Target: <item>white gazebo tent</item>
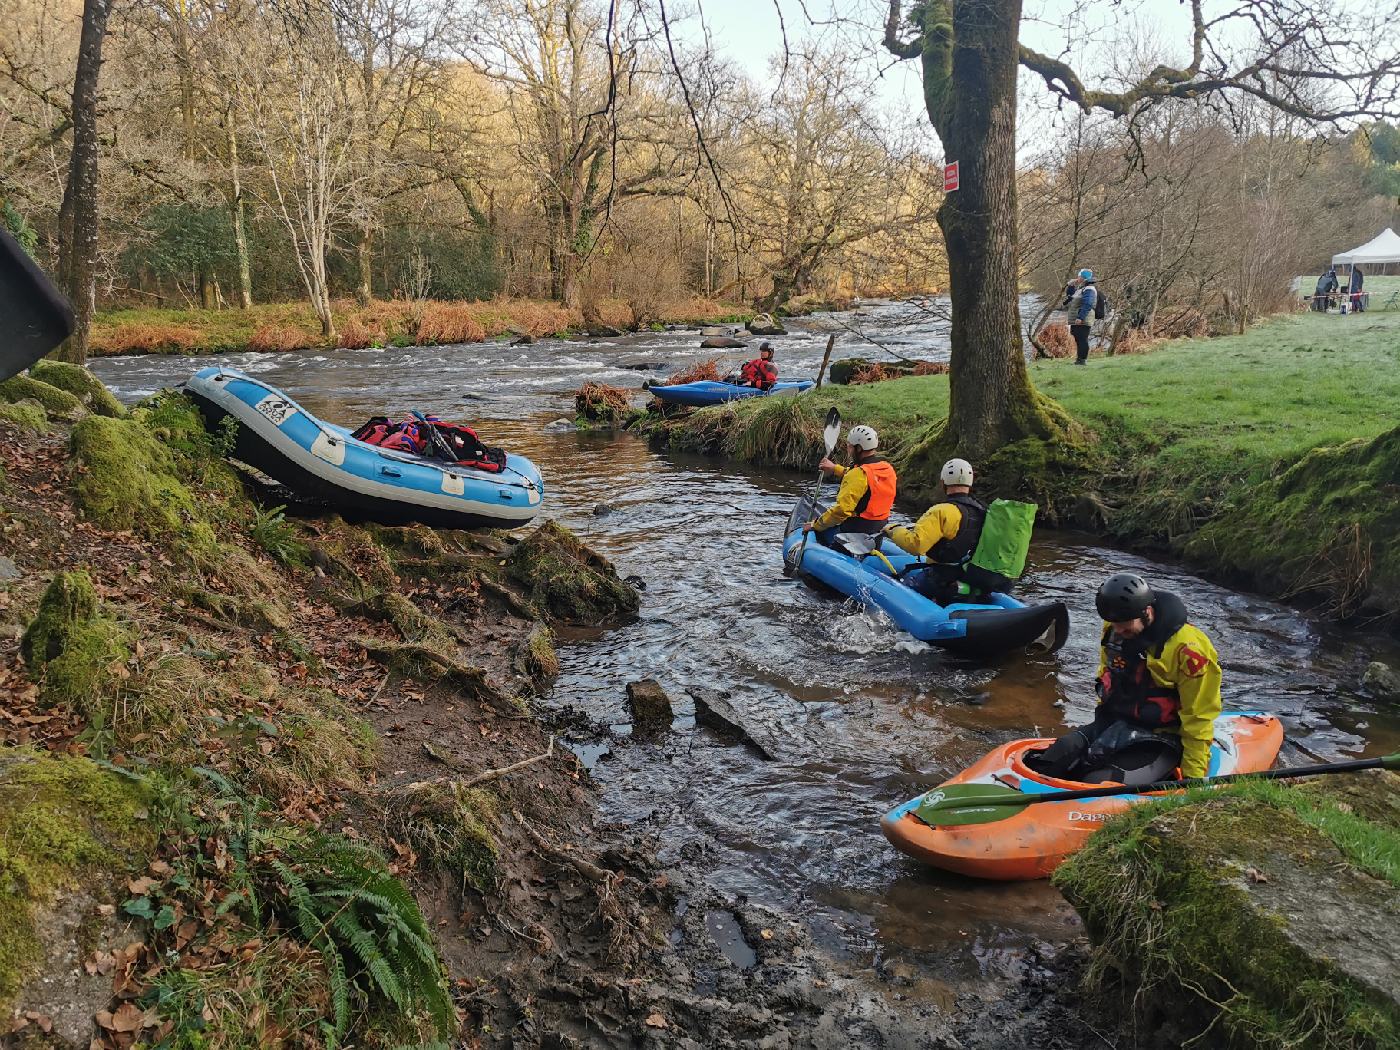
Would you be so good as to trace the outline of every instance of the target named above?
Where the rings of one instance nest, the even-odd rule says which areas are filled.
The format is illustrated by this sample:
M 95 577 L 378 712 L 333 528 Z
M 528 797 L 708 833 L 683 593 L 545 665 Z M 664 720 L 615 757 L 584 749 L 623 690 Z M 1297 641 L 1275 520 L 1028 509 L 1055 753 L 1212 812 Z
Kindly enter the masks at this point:
M 1332 256 L 1333 267 L 1344 266 L 1350 267 L 1360 265 L 1367 268 L 1367 272 L 1371 272 L 1370 267 L 1400 262 L 1400 236 L 1391 228 L 1387 227 L 1373 239 L 1354 249 Z

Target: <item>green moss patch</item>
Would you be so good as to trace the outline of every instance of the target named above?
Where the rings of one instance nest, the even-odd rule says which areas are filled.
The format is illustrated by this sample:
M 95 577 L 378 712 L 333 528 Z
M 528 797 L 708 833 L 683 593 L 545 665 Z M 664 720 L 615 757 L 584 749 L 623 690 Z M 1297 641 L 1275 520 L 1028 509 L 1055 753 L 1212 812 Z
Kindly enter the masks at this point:
M 94 878 L 110 879 L 129 870 L 154 848 L 154 836 L 145 819 L 148 799 L 144 790 L 134 783 L 102 769 L 86 759 L 48 755 L 21 749 L 0 750 L 0 1016 L 7 1016 L 16 997 L 44 958 L 34 919 L 35 911 L 51 902 L 55 896 Z
M 1288 594 L 1313 592 L 1326 595 L 1344 612 L 1372 605 L 1390 609 L 1400 608 L 1400 549 L 1393 540 L 1400 531 L 1400 427 L 1369 440 L 1358 438 L 1335 447 L 1317 448 L 1274 477 L 1231 494 L 1216 517 L 1188 539 L 1183 548 L 1196 561 L 1263 581 L 1270 589 Z
M 1393 935 L 1397 917 L 1396 880 L 1400 875 L 1400 837 L 1393 828 L 1371 822 L 1323 791 L 1256 782 L 1221 791 L 1201 791 L 1134 809 L 1109 824 L 1055 873 L 1054 881 L 1083 917 L 1095 945 L 1089 979 L 1105 989 L 1121 978 L 1134 998 L 1142 1026 L 1173 1025 L 1184 1040 L 1212 1031 L 1210 1046 L 1358 1048 L 1400 1045 L 1400 1014 L 1394 982 L 1400 957 Z M 1400 799 L 1400 776 L 1366 777 L 1370 791 Z
M 526 588 L 532 600 L 558 620 L 576 625 L 595 625 L 614 622 L 636 614 L 640 603 L 636 592 L 619 578 L 613 566 L 606 558 L 582 544 L 572 532 L 555 522 L 546 522 L 527 537 L 511 553 L 507 566 L 508 573 Z
M 100 611 L 92 581 L 84 571 L 56 574 L 42 597 L 37 615 L 27 628 L 21 642 L 21 653 L 35 678 L 41 682 L 44 697 L 51 702 L 69 703 L 91 718 L 130 655 L 131 631 Z
M 127 414 L 124 406 L 99 379 L 84 367 L 69 363 L 43 360 L 30 367 L 29 377 L 73 395 L 92 413 L 109 417 L 121 417 Z
M 13 423 L 27 430 L 37 432 L 46 432 L 51 429 L 48 416 L 41 403 L 33 399 L 24 399 L 13 403 L 0 403 L 0 419 Z
M 27 375 L 17 375 L 0 383 L 0 401 L 11 403 L 27 400 L 37 401 L 50 417 L 63 420 L 74 420 L 80 418 L 86 411 L 81 400 L 72 393 Z
M 409 786 L 393 798 L 387 807 L 390 824 L 396 835 L 409 843 L 427 868 L 445 871 L 483 894 L 495 889 L 499 849 L 493 832 L 497 819 L 496 799 L 490 792 L 480 789 L 465 789 L 454 783 L 425 783 Z

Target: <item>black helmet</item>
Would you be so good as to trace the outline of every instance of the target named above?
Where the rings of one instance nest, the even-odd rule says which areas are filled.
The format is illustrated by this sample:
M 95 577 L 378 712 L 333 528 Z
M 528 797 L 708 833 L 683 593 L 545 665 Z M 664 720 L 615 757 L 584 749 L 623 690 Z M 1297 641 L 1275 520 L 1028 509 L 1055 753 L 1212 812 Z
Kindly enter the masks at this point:
M 761 342 L 759 347 L 760 353 L 764 351 L 772 352 L 772 348 L 771 343 L 765 340 L 766 341 Z
M 1102 619 L 1111 623 L 1124 622 L 1142 617 L 1150 605 L 1155 601 L 1156 595 L 1144 579 L 1137 574 L 1124 572 L 1115 574 L 1106 580 L 1099 589 L 1096 596 L 1096 608 Z

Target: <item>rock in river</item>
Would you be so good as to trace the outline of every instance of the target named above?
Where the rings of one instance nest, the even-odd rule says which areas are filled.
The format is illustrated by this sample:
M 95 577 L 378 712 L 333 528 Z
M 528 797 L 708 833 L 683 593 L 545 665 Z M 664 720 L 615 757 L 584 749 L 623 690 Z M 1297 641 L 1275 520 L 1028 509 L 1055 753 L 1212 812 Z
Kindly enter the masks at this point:
M 753 727 L 722 694 L 715 690 L 693 687 L 688 690 L 695 704 L 695 724 L 713 729 L 722 736 L 750 746 L 763 758 L 771 761 L 777 759 L 777 749 L 761 728 Z
M 1400 701 L 1400 671 L 1383 662 L 1375 661 L 1368 665 L 1363 678 L 1363 685 L 1370 694 L 1379 699 L 1391 701 Z
M 655 680 L 647 678 L 627 684 L 628 701 L 634 727 L 637 732 L 653 734 L 666 731 L 670 726 L 673 715 L 670 698 Z
M 726 336 L 720 336 L 716 337 L 708 337 L 702 340 L 699 346 L 703 349 L 733 349 L 744 348 L 747 344 L 739 340 Z

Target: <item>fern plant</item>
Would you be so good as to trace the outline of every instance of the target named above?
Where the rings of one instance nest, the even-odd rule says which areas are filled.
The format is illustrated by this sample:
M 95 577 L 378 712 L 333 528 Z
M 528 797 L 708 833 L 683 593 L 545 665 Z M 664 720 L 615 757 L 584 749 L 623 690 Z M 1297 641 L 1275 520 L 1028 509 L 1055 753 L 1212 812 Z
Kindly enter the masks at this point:
M 285 504 L 273 508 L 256 510 L 250 530 L 250 534 L 254 541 L 276 560 L 286 565 L 304 565 L 308 557 L 308 549 L 297 537 L 295 530 L 285 517 Z

